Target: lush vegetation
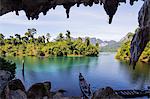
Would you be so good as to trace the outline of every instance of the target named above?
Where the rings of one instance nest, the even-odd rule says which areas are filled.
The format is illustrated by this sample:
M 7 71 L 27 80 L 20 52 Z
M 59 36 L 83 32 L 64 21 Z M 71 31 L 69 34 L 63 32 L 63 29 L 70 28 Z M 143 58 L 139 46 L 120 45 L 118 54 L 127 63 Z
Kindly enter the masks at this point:
M 129 61 L 130 55 L 130 50 L 129 52 L 131 40 L 132 39 L 129 40 L 123 43 L 122 44 L 120 48 L 119 48 L 117 53 L 116 56 L 117 59 Z M 139 59 L 139 61 L 147 63 L 150 63 L 150 42 L 149 42 L 146 47 Z M 131 38 L 131 36 L 134 37 L 132 36 L 134 35 L 129 35 L 130 37 Z
M 11 36 L 9 37 L 11 38 L 4 38 L 6 37 L 2 34 L 0 34 L 0 55 L 7 56 L 5 55 L 23 56 L 47 56 L 45 57 L 52 56 L 66 56 L 73 55 L 92 56 L 98 56 L 100 48 L 99 49 L 99 45 L 97 42 L 95 45 L 91 44 L 90 39 L 88 38 L 83 42 L 81 38 L 80 37 L 76 40 L 72 40 L 70 31 L 67 31 L 67 32 L 64 37 L 63 33 L 60 33 L 55 40 L 56 41 L 51 42 L 50 39 L 50 33 L 47 33 L 46 36 L 40 36 L 37 38 L 34 37 L 34 34 L 36 34 L 36 29 L 32 28 L 34 29 L 28 29 L 24 36 L 18 35 L 20 34 L 15 34 L 15 37 Z
M 12 61 L 6 61 L 4 58 L 0 57 L 0 70 L 2 70 L 9 71 L 12 75 L 11 79 L 12 78 L 16 77 L 15 76 L 15 74 L 16 64 L 11 62 Z

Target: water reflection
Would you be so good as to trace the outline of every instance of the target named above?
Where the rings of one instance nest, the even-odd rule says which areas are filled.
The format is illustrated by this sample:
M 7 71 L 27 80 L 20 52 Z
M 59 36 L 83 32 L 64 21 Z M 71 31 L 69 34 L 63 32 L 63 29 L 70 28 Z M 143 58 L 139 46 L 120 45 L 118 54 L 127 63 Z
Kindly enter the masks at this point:
M 24 83 L 25 81 L 25 74 L 23 69 L 22 71 L 22 75 Z
M 115 89 L 120 89 L 139 88 L 143 88 L 145 84 L 149 84 L 150 82 L 150 68 L 147 64 L 138 63 L 135 70 L 132 69 L 132 66 L 130 66 L 126 63 L 122 62 L 120 62 L 114 59 L 115 53 L 101 53 L 99 57 L 52 57 L 48 58 L 28 57 L 6 57 L 11 60 L 12 60 L 17 63 L 16 77 L 22 80 L 26 87 L 27 90 L 31 85 L 35 83 L 47 81 L 51 81 L 52 83 L 52 90 L 64 89 L 68 91 L 67 95 L 80 95 L 80 91 L 78 78 L 79 72 L 83 72 L 82 73 L 90 84 L 93 89 L 96 89 L 102 87 L 110 86 Z M 24 72 L 22 72 L 22 62 L 23 58 L 25 61 L 25 65 Z
M 120 68 L 125 70 L 129 76 L 130 80 L 129 81 L 133 84 L 137 84 L 136 88 L 142 89 L 145 88 L 145 85 L 150 85 L 150 66 L 148 64 L 144 64 L 140 62 L 137 63 L 135 70 L 133 70 L 132 65 L 131 67 L 128 63 L 124 62 L 119 62 L 121 66 Z

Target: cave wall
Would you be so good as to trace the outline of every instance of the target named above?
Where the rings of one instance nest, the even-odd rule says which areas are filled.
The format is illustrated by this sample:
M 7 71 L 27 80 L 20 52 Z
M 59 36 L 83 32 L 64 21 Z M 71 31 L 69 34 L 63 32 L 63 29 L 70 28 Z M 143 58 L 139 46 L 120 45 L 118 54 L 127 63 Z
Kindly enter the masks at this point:
M 150 0 L 145 0 L 143 5 L 138 14 L 139 16 L 138 15 L 139 28 L 136 32 L 132 40 L 130 47 L 131 58 L 130 59 L 130 64 L 133 64 L 134 69 L 136 64 L 136 63 L 138 60 L 140 56 L 144 50 L 144 49 L 149 41 L 150 41 Z

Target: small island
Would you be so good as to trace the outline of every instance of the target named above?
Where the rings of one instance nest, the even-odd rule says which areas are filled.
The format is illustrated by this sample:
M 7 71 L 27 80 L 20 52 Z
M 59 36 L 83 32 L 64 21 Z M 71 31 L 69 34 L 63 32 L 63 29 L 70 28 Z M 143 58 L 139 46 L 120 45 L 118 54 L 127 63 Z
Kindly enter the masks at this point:
M 52 41 L 50 41 L 50 33 L 47 33 L 46 36 L 43 35 L 36 38 L 33 36 L 37 33 L 36 29 L 32 28 L 33 29 L 28 29 L 24 36 L 18 35 L 20 34 L 15 34 L 15 38 L 14 36 L 10 36 L 10 38 L 5 38 L 5 37 L 1 32 L 0 37 L 0 55 L 4 56 L 8 55 L 6 56 L 42 56 L 46 57 L 53 56 L 98 56 L 100 49 L 99 45 L 97 42 L 95 45 L 91 43 L 90 42 L 90 38 L 87 37 L 84 42 L 81 37 L 78 37 L 78 38 L 74 40 L 72 39 L 70 31 L 67 31 L 67 32 L 64 37 L 63 33 L 59 33 L 59 34 L 56 39 L 55 39 Z

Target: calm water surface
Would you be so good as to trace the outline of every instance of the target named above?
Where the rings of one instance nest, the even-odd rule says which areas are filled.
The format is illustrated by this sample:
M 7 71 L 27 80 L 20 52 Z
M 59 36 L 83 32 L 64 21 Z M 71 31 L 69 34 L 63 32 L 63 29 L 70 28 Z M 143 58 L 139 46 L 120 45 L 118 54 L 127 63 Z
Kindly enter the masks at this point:
M 150 84 L 150 66 L 146 65 L 147 64 L 138 63 L 135 70 L 132 70 L 132 67 L 128 65 L 129 64 L 123 62 L 119 62 L 119 61 L 114 59 L 115 55 L 115 53 L 102 53 L 97 57 L 56 57 L 46 58 L 28 57 L 24 57 L 25 63 L 25 70 L 24 77 L 23 79 L 22 70 L 22 63 L 23 57 L 10 57 L 8 58 L 12 60 L 17 63 L 16 78 L 17 78 L 21 79 L 25 85 L 27 90 L 32 84 L 47 81 L 51 81 L 52 83 L 52 90 L 55 91 L 59 89 L 64 89 L 68 91 L 66 94 L 69 95 L 80 95 L 80 92 L 78 78 L 79 72 L 80 72 L 84 75 L 86 79 L 91 85 L 93 90 L 95 90 L 98 88 L 103 87 L 110 86 L 115 89 L 130 89 L 135 88 L 133 89 L 143 88 L 146 83 L 146 85 Z

